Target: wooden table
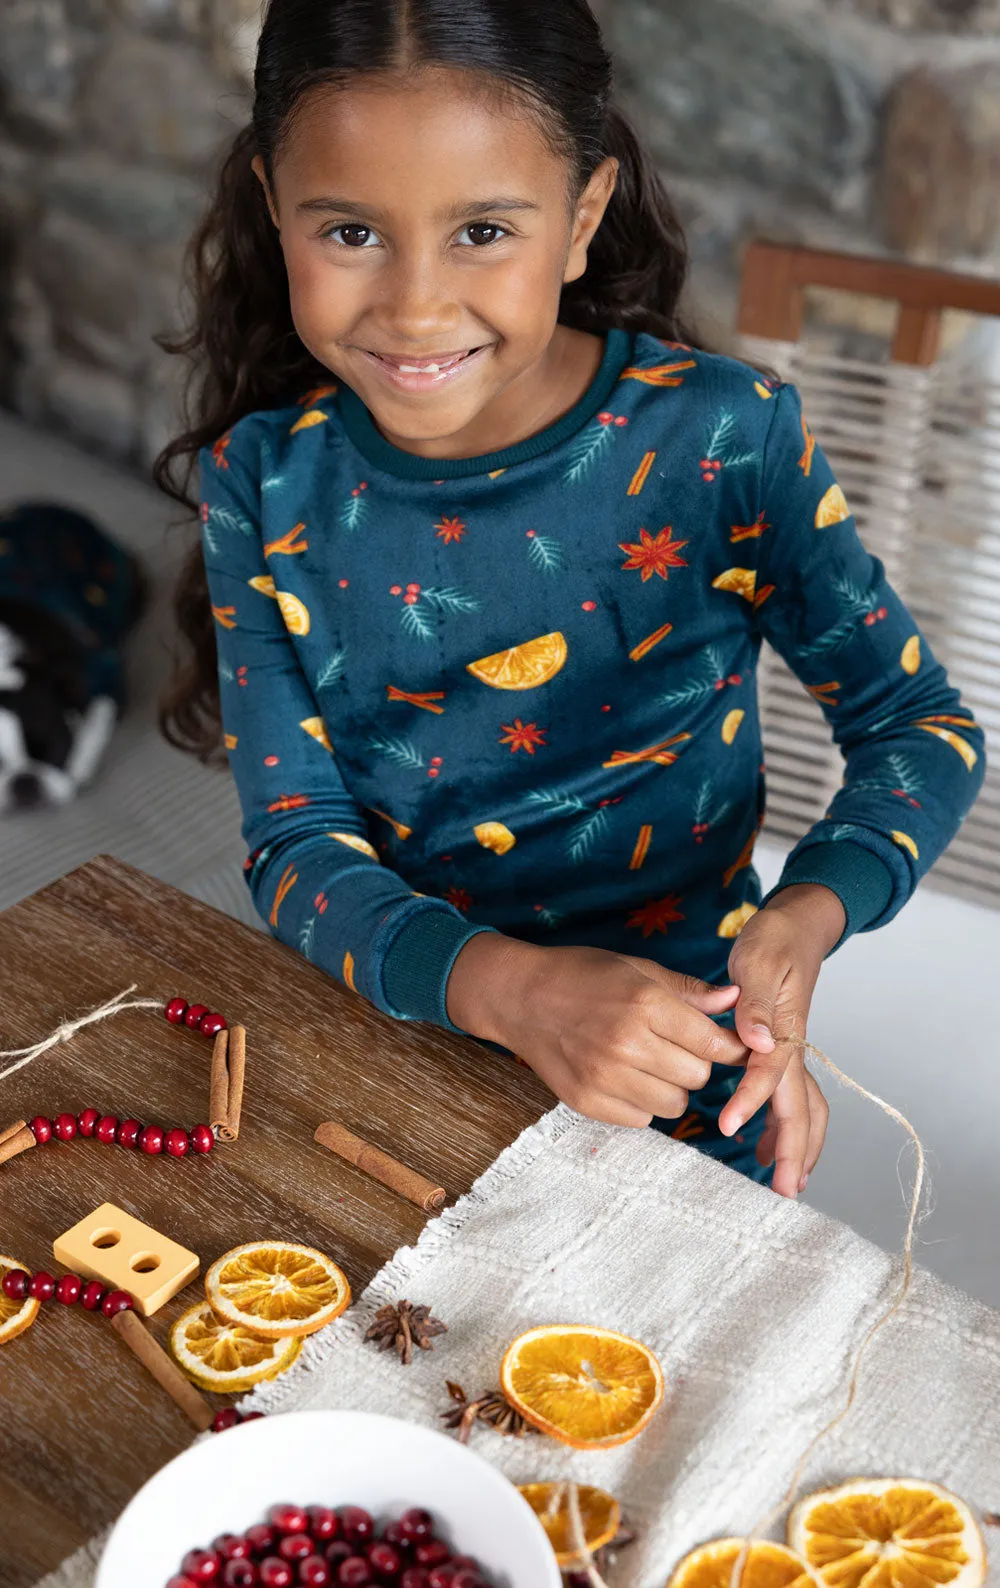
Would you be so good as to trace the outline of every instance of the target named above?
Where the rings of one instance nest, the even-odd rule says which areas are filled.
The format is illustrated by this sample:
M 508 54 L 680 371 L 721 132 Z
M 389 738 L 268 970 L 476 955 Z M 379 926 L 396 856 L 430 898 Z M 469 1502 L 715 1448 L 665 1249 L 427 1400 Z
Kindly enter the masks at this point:
M 356 1295 L 397 1247 L 414 1242 L 427 1216 L 313 1143 L 314 1126 L 332 1116 L 460 1196 L 508 1143 L 553 1101 L 535 1075 L 466 1038 L 385 1018 L 291 950 L 109 856 L 100 856 L 0 915 L 0 1048 L 21 1048 L 135 983 L 137 995 L 205 1002 L 248 1029 L 247 1079 L 240 1139 L 202 1158 L 154 1159 L 85 1139 L 28 1152 L 0 1168 L 0 1249 L 33 1270 L 61 1271 L 52 1259 L 52 1240 L 105 1200 L 112 1201 L 200 1254 L 203 1270 L 222 1252 L 244 1241 L 272 1236 L 315 1244 L 344 1267 Z M 192 1440 L 194 1429 L 130 1356 L 103 1318 L 50 1303 L 27 1333 L 3 1348 L 0 1366 L 0 1585 L 17 1588 L 33 1582 L 117 1515 L 141 1483 Z M 0 1084 L 0 1122 L 92 1106 L 120 1116 L 189 1127 L 207 1116 L 210 1042 L 143 1009 L 90 1026 Z M 161 1341 L 175 1316 L 202 1293 L 197 1279 L 151 1321 Z

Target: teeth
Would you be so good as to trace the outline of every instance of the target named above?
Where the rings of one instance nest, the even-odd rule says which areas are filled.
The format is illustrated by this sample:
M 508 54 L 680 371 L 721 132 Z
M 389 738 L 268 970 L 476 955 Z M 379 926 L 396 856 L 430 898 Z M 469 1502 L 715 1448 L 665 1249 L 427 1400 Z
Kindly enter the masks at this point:
M 399 363 L 389 357 L 383 360 L 389 363 L 401 373 L 430 373 L 437 374 L 454 366 L 469 356 L 468 350 L 442 363 L 432 362 L 426 362 L 417 364 Z

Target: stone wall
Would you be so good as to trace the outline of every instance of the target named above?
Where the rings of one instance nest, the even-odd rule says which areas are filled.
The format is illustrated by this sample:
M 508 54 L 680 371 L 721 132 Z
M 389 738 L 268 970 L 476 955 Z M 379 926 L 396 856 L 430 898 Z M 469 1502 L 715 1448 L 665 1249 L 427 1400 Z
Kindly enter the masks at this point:
M 596 0 L 618 67 L 620 94 L 650 141 L 685 216 L 695 256 L 695 309 L 722 340 L 732 320 L 742 248 L 755 235 L 861 252 L 886 252 L 994 273 L 1000 272 L 1000 0 Z M 171 429 L 176 374 L 151 339 L 177 321 L 180 253 L 204 199 L 205 178 L 222 143 L 245 118 L 258 0 L 3 0 L 0 59 L 0 399 L 37 422 L 69 431 L 101 450 L 145 467 Z

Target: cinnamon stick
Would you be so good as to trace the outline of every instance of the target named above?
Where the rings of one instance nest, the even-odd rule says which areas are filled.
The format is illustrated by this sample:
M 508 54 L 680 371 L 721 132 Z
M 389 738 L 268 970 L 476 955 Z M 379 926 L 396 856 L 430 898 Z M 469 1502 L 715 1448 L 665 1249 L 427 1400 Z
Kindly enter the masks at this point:
M 443 1205 L 446 1194 L 444 1188 L 435 1185 L 415 1171 L 349 1131 L 336 1121 L 326 1121 L 315 1130 L 315 1140 L 401 1196 L 428 1212 L 436 1211 Z
M 245 1029 L 239 1024 L 231 1028 L 227 1054 L 228 1082 L 227 1116 L 225 1124 L 219 1129 L 222 1140 L 231 1141 L 238 1139 L 244 1085 L 245 1065 Z
M 229 1035 L 228 1029 L 224 1028 L 216 1034 L 213 1044 L 210 1079 L 209 1123 L 212 1130 L 218 1135 L 228 1121 L 228 1103 L 229 1079 L 227 1059 Z
M 25 1120 L 18 1120 L 0 1132 L 0 1145 L 13 1136 L 21 1129 L 25 1128 L 27 1123 Z
M 214 1414 L 208 1403 L 147 1330 L 136 1313 L 130 1310 L 112 1316 L 111 1323 L 120 1337 L 144 1367 L 169 1395 L 199 1431 L 204 1431 L 212 1425 Z
M 19 1123 L 16 1129 L 14 1129 L 0 1141 L 0 1165 L 23 1152 L 37 1145 L 34 1134 L 26 1125 Z

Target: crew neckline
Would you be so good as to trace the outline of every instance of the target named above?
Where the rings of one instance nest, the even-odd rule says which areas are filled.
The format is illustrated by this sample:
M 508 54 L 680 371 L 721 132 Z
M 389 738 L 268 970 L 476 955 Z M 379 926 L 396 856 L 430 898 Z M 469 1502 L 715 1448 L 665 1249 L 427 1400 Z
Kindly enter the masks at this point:
M 367 407 L 351 387 L 342 384 L 337 397 L 346 431 L 352 442 L 368 461 L 385 472 L 408 479 L 437 480 L 488 473 L 530 460 L 553 448 L 576 433 L 603 407 L 622 371 L 631 360 L 635 335 L 619 328 L 611 328 L 607 333 L 604 354 L 593 380 L 579 400 L 558 420 L 515 445 L 490 453 L 460 459 L 430 458 L 409 453 L 389 442 L 378 429 Z

